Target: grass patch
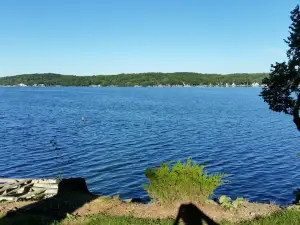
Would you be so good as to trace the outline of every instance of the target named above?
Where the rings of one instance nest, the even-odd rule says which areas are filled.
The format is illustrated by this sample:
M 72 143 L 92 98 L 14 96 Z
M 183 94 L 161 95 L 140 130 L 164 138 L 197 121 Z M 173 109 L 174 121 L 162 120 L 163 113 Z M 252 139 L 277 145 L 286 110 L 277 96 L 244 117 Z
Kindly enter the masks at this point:
M 56 222 L 53 222 L 47 218 L 43 216 L 37 215 L 25 215 L 17 216 L 9 218 L 5 218 L 5 216 L 4 215 L 0 215 L 0 225 L 20 224 L 25 225 L 40 225 L 44 224 L 51 225 L 60 224 Z
M 237 224 L 240 225 L 299 225 L 300 223 L 300 213 L 299 211 L 291 210 L 287 210 L 280 212 L 272 215 L 256 219 L 256 220 L 242 222 Z M 224 225 L 230 224 L 232 223 L 230 223 L 225 224 L 224 222 Z
M 169 163 L 164 163 L 158 168 L 149 168 L 145 171 L 145 175 L 149 181 L 149 185 L 143 185 L 144 189 L 148 192 L 148 194 L 152 199 L 157 200 L 162 204 L 170 204 L 186 202 L 203 203 L 214 193 L 215 189 L 222 185 L 225 181 L 223 179 L 226 174 L 220 173 L 210 175 L 204 170 L 205 166 L 199 165 L 195 163 L 192 163 L 190 157 L 185 164 L 179 161 L 171 167 Z
M 66 219 L 60 222 L 47 223 L 47 220 L 42 219 L 37 216 L 29 216 L 18 218 L 14 218 L 11 224 L 25 224 L 36 225 L 38 224 L 65 225 L 120 225 L 118 224 L 127 225 L 132 225 L 130 224 L 139 225 L 172 225 L 175 221 L 171 219 L 161 219 L 163 220 L 155 219 L 141 219 L 132 217 L 120 216 L 114 216 L 96 215 L 94 216 Z M 259 218 L 254 220 L 237 223 L 225 222 L 220 222 L 220 225 L 296 225 L 300 224 L 300 212 L 293 210 L 287 210 L 265 217 Z M 9 224 L 2 222 L 0 217 L 0 224 Z
M 100 215 L 96 215 L 98 216 L 93 216 L 80 219 L 76 220 L 77 219 L 71 220 L 66 220 L 61 223 L 61 225 L 99 225 L 97 224 L 106 225 L 121 225 L 119 224 L 126 225 L 133 225 L 131 224 L 139 225 L 137 224 L 144 225 L 173 225 L 174 220 L 168 219 L 161 220 L 157 219 L 142 219 L 131 217 L 126 217 L 122 216 L 116 217 Z
M 142 219 L 130 217 L 115 217 L 100 215 L 82 218 L 80 219 L 66 220 L 60 224 L 65 225 L 95 225 L 99 224 L 104 225 L 117 225 L 121 224 L 127 225 L 131 224 L 138 225 L 173 225 L 174 220 L 170 219 L 165 219 L 161 220 L 155 219 Z M 300 212 L 292 210 L 287 210 L 265 217 L 259 218 L 254 220 L 237 223 L 227 222 L 220 222 L 220 225 L 300 225 Z

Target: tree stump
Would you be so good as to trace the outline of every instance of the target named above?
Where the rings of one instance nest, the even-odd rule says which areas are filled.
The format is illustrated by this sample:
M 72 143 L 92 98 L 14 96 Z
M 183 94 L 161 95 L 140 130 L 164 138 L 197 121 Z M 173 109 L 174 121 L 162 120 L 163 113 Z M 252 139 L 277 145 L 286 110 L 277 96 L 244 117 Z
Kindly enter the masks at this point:
M 81 193 L 86 194 L 91 194 L 88 189 L 87 186 L 86 182 L 84 178 L 71 178 L 67 179 L 64 179 L 59 183 L 58 188 L 58 195 L 68 194 L 71 192 Z

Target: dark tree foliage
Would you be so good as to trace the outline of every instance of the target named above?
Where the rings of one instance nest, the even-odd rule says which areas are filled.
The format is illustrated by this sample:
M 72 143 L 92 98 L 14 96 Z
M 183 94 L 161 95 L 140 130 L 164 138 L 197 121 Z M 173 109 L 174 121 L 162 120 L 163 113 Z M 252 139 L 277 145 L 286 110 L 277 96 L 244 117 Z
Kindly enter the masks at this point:
M 22 83 L 27 85 L 42 84 L 49 86 L 61 85 L 62 86 L 87 86 L 91 85 L 112 86 L 119 86 L 128 87 L 137 85 L 142 86 L 167 85 L 181 85 L 185 84 L 192 85 L 222 85 L 235 83 L 237 85 L 250 85 L 253 83 L 257 83 L 261 84 L 262 80 L 268 75 L 266 73 L 252 74 L 232 74 L 226 75 L 193 73 L 189 72 L 178 72 L 176 73 L 146 73 L 130 74 L 108 75 L 86 76 L 61 75 L 59 74 L 27 74 L 0 78 L 0 85 L 16 85 Z
M 298 130 L 300 131 L 300 119 L 299 115 L 300 103 L 300 59 L 300 14 L 299 5 L 297 5 L 295 9 L 291 12 L 291 17 L 292 23 L 289 28 L 290 30 L 290 34 L 288 38 L 284 41 L 288 44 L 289 48 L 287 52 L 288 62 L 278 63 L 277 61 L 275 65 L 271 64 L 271 72 L 268 77 L 263 80 L 263 84 L 265 85 L 261 94 L 265 102 L 269 104 L 270 109 L 276 112 L 282 112 L 293 116 L 293 120 Z

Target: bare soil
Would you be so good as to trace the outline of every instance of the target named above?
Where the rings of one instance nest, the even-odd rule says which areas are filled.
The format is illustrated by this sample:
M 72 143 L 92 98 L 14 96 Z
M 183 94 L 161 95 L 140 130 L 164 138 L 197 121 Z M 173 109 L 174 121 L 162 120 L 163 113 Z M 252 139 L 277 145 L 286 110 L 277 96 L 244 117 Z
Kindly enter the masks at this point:
M 175 218 L 178 211 L 179 205 L 171 206 L 162 206 L 156 203 L 148 204 L 141 204 L 122 201 L 117 198 L 101 197 L 95 197 L 91 199 L 89 195 L 85 202 L 85 196 L 81 195 L 80 196 L 76 195 L 61 199 L 49 200 L 43 200 L 39 202 L 33 201 L 28 201 L 4 203 L 0 203 L 0 214 L 5 215 L 9 212 L 19 211 L 24 209 L 29 212 L 30 210 L 35 208 L 34 214 L 47 215 L 53 213 L 48 211 L 58 212 L 62 209 L 69 209 L 65 211 L 76 217 L 83 217 L 92 215 L 101 214 L 112 216 L 131 216 L 139 218 L 153 218 L 158 219 L 171 218 Z M 279 206 L 271 204 L 266 204 L 245 202 L 244 205 L 240 206 L 236 209 L 231 210 L 222 208 L 220 205 L 209 204 L 201 205 L 197 205 L 204 213 L 216 221 L 220 221 L 224 220 L 234 222 L 245 220 L 253 219 L 257 217 L 265 216 L 281 210 Z M 82 204 L 77 204 L 78 200 Z

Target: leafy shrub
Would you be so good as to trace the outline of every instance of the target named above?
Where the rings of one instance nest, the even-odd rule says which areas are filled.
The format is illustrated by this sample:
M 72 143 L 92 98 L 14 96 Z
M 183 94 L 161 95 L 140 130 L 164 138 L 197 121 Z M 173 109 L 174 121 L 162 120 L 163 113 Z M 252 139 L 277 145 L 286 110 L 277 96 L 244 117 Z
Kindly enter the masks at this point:
M 222 207 L 227 208 L 231 208 L 231 198 L 224 195 L 223 195 L 219 197 L 219 202 Z
M 243 205 L 245 200 L 244 199 L 239 197 L 240 198 L 236 198 L 236 200 L 232 201 L 231 202 L 231 198 L 225 195 L 223 195 L 219 197 L 219 202 L 221 206 L 227 209 L 237 208 L 238 206 Z
M 233 207 L 236 208 L 239 206 L 243 205 L 245 201 L 244 198 L 238 197 L 240 198 L 235 198 L 237 199 L 233 201 L 232 204 Z
M 205 166 L 194 164 L 189 157 L 185 165 L 179 161 L 172 166 L 170 166 L 170 162 L 161 164 L 160 168 L 149 168 L 145 171 L 145 175 L 149 181 L 149 185 L 142 185 L 152 199 L 157 200 L 162 204 L 169 204 L 187 202 L 203 203 L 214 193 L 215 189 L 222 185 L 225 181 L 223 179 L 226 174 L 218 173 L 210 175 L 204 170 Z

